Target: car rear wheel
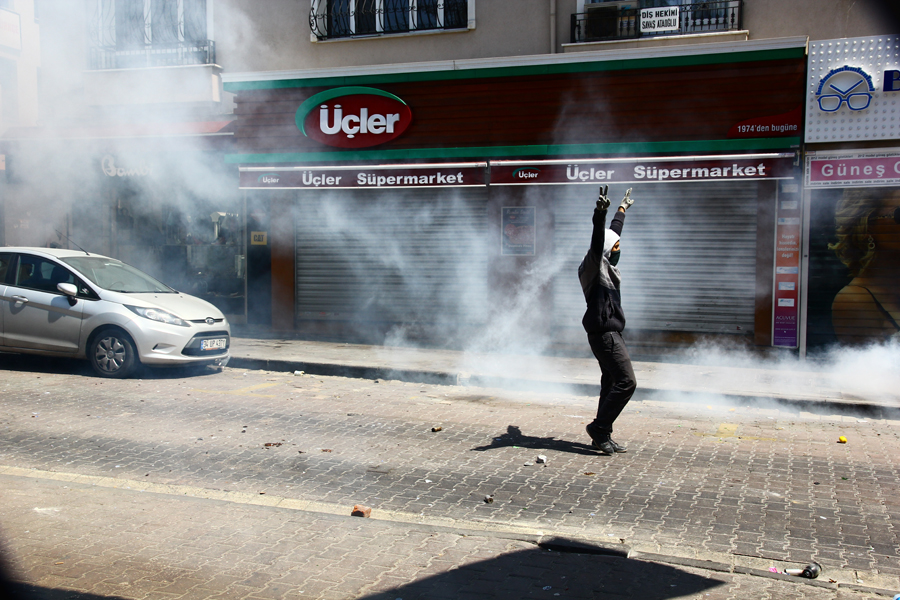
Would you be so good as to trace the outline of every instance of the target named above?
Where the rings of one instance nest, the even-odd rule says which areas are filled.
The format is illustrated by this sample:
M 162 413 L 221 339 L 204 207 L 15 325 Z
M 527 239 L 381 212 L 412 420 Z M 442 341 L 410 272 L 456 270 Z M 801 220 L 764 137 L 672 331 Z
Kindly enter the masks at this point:
M 122 331 L 115 329 L 103 329 L 93 339 L 88 350 L 88 355 L 94 371 L 101 377 L 114 378 L 124 378 L 133 373 L 138 363 L 136 356 L 134 344 L 130 337 Z

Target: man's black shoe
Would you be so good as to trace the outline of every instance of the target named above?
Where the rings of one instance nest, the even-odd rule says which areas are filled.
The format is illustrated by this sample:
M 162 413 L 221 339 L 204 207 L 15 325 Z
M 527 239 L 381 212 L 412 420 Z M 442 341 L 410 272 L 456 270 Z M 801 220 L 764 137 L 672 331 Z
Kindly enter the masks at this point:
M 594 440 L 592 444 L 595 449 L 597 449 L 607 455 L 613 455 L 616 451 L 614 446 L 611 440 L 607 438 L 607 440 L 599 442 Z
M 603 431 L 592 422 L 586 426 L 586 431 L 592 440 L 592 445 L 597 449 L 609 455 L 614 454 L 616 450 L 611 440 L 609 433 Z
M 626 453 L 628 449 L 624 446 L 619 444 L 610 438 L 610 442 L 613 448 L 616 453 Z

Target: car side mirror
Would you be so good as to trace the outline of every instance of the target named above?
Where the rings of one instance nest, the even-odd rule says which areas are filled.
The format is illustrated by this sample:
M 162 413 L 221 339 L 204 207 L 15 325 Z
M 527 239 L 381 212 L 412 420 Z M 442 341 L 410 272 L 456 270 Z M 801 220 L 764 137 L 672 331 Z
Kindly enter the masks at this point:
M 66 295 L 68 299 L 70 305 L 73 306 L 77 303 L 76 297 L 78 292 L 77 288 L 74 284 L 68 283 L 60 283 L 56 285 L 58 290 L 59 291 Z

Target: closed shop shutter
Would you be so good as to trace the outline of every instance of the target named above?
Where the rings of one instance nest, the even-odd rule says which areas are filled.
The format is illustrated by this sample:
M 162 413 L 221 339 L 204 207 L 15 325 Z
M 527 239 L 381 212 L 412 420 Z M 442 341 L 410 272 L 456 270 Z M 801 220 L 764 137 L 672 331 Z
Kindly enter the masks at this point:
M 444 325 L 481 323 L 485 319 L 487 288 L 488 244 L 487 196 L 484 188 L 479 189 L 363 191 L 343 193 L 299 192 L 296 234 L 296 313 L 298 320 L 360 320 L 372 322 L 436 324 Z
M 632 195 L 636 201 L 626 218 L 621 245 L 622 294 L 628 329 L 721 333 L 752 333 L 754 324 L 755 284 L 757 241 L 757 184 L 753 182 L 706 182 L 693 184 L 653 185 L 635 186 Z M 555 201 L 555 251 L 564 261 L 554 286 L 555 317 L 557 327 L 579 327 L 586 306 L 577 275 L 577 267 L 589 247 L 596 190 L 585 186 L 566 186 Z M 607 227 L 626 186 L 616 186 L 608 193 L 612 201 Z

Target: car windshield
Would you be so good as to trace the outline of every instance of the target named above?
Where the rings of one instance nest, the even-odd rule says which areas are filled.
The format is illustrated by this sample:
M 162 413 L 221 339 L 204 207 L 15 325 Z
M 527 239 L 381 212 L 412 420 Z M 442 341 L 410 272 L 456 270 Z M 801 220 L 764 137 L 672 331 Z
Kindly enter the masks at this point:
M 101 288 L 111 291 L 127 293 L 177 293 L 173 289 L 160 282 L 149 275 L 131 266 L 114 259 L 95 257 L 68 257 L 60 259 L 77 270 L 89 280 Z

